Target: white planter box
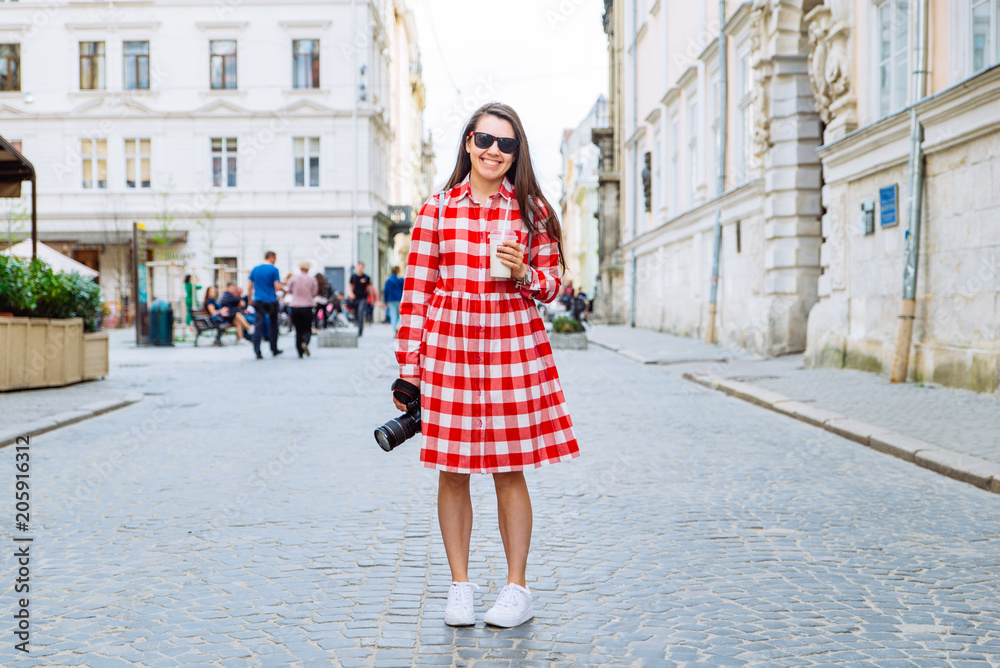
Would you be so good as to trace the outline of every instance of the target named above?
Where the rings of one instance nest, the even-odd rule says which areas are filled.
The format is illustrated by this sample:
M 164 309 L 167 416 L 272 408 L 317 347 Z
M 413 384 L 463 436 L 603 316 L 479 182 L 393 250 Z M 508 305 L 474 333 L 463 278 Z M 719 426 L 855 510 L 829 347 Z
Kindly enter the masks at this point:
M 358 336 L 356 331 L 335 330 L 329 331 L 320 332 L 316 337 L 319 347 L 358 347 Z
M 586 350 L 588 346 L 587 337 L 585 332 L 569 333 L 561 333 L 549 332 L 548 336 L 553 350 Z

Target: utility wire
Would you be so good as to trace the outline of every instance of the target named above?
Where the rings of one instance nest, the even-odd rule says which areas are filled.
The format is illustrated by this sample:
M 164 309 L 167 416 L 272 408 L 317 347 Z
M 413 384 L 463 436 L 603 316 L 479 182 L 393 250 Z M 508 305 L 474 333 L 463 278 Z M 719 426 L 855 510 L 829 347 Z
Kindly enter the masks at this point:
M 461 95 L 461 90 L 454 80 L 435 28 L 433 14 L 430 8 L 430 1 L 424 0 L 422 3 L 427 16 L 427 21 L 434 41 L 442 62 L 446 74 L 453 87 L 455 88 L 456 94 Z

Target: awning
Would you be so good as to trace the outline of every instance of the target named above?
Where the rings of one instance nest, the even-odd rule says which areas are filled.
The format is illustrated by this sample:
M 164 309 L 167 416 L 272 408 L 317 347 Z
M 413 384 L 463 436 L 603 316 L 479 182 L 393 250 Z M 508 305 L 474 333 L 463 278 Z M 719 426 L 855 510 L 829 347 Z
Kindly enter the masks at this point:
M 84 277 L 91 278 L 97 277 L 99 273 L 87 266 L 63 254 L 40 242 L 37 245 L 37 259 L 41 260 L 47 264 L 55 270 L 70 273 L 77 273 Z M 30 240 L 25 240 L 0 252 L 1 254 L 28 259 L 32 258 L 32 245 Z
M 37 241 L 36 192 L 34 167 L 23 155 L 0 135 L 0 197 L 7 198 L 18 198 L 21 194 L 21 185 L 23 181 L 32 181 L 31 199 L 31 218 L 32 224 L 31 228 L 32 256 L 34 256 L 34 245 Z

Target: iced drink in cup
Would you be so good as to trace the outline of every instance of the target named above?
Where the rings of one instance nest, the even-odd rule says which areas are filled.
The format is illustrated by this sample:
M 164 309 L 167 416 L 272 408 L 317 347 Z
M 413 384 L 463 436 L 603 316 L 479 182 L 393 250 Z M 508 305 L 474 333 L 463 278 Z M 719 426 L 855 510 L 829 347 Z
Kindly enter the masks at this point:
M 493 278 L 510 278 L 512 275 L 511 268 L 503 264 L 497 254 L 498 247 L 502 246 L 505 241 L 517 241 L 517 236 L 515 232 L 508 230 L 495 231 L 490 233 L 489 238 L 490 257 L 491 261 L 490 268 L 490 276 Z

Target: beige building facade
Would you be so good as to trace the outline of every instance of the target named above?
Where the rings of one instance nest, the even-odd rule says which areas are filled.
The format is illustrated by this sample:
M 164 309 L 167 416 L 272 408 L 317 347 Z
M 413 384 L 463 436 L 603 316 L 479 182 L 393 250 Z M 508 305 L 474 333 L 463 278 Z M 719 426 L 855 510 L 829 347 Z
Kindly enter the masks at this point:
M 824 169 L 822 272 L 818 286 L 819 301 L 809 315 L 806 361 L 813 365 L 846 366 L 888 373 L 893 361 L 904 269 L 904 253 L 911 221 L 911 109 L 922 128 L 923 176 L 914 326 L 908 371 L 911 379 L 995 392 L 1000 382 L 1000 114 L 1000 3 L 975 0 L 883 1 L 828 1 L 806 16 L 810 38 L 810 71 L 826 130 L 820 154 Z M 914 70 L 919 70 L 916 48 L 922 40 L 927 43 L 926 97 L 917 100 Z M 926 21 L 919 21 L 919 10 L 926 10 Z
M 562 163 L 562 192 L 560 200 L 564 255 L 567 267 L 564 282 L 571 281 L 574 288 L 583 290 L 590 297 L 595 296 L 599 281 L 599 236 L 597 219 L 600 157 L 600 151 L 592 140 L 593 129 L 607 125 L 607 98 L 602 94 L 576 129 L 565 131 L 561 147 Z
M 915 278 L 915 314 L 907 377 L 985 391 L 1000 388 L 1000 132 L 1000 2 L 993 0 L 780 0 L 727 1 L 722 22 L 714 1 L 608 0 L 605 19 L 612 68 L 608 126 L 593 133 L 602 151 L 600 198 L 601 278 L 607 288 L 601 312 L 606 319 L 700 338 L 706 333 L 716 218 L 722 223 L 715 341 L 768 355 L 805 351 L 806 364 L 858 368 L 888 373 L 896 354 L 908 239 L 919 239 Z M 718 43 L 720 24 L 727 52 L 725 96 L 720 95 L 722 74 Z M 718 186 L 718 146 L 725 135 L 725 182 Z M 911 197 L 920 196 L 918 234 L 911 234 Z M 921 178 L 913 179 L 912 146 L 919 147 Z M 914 116 L 921 134 L 914 145 Z
M 722 22 L 717 1 L 681 2 L 641 0 L 610 3 L 611 25 L 623 35 L 617 72 L 611 74 L 621 80 L 617 133 L 619 188 L 618 252 L 622 278 L 609 296 L 630 324 L 691 336 L 704 336 L 709 310 L 716 218 L 722 223 L 716 341 L 766 354 L 778 354 L 804 350 L 806 315 L 816 300 L 820 238 L 820 120 L 812 99 L 808 74 L 804 15 L 810 9 L 799 2 L 726 3 Z M 726 41 L 725 97 L 722 93 L 722 64 L 718 53 L 720 28 Z M 719 188 L 719 144 L 726 135 L 725 181 Z

